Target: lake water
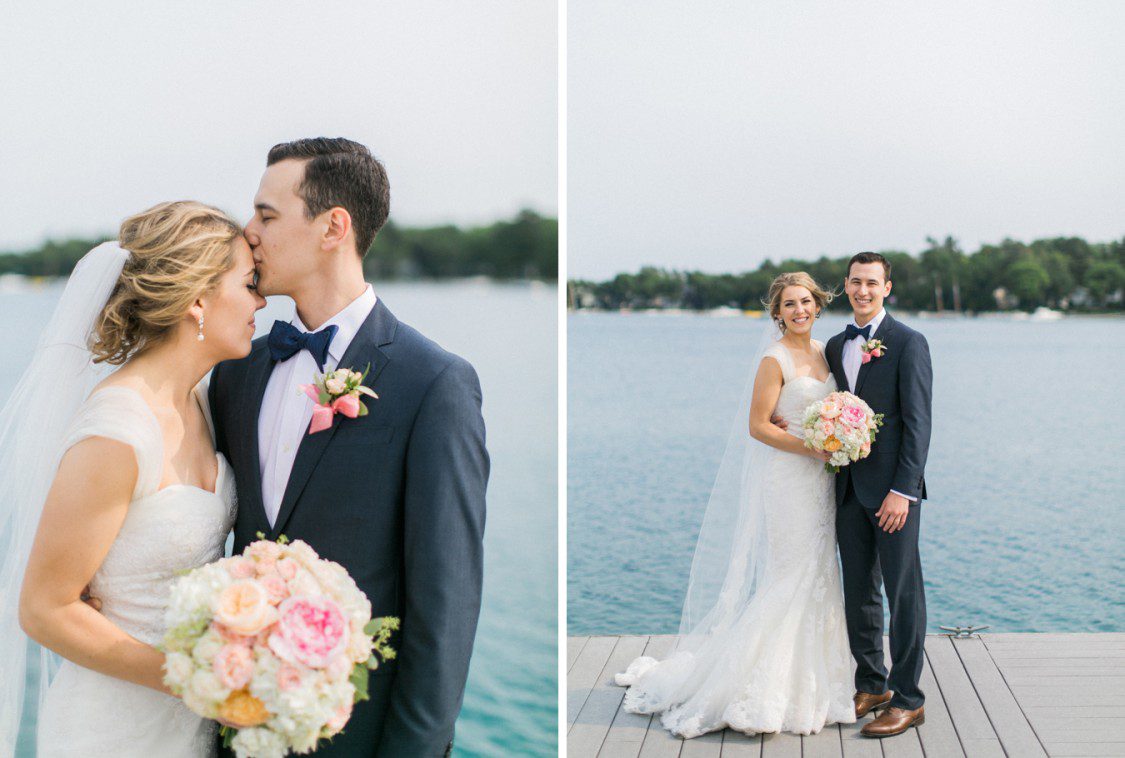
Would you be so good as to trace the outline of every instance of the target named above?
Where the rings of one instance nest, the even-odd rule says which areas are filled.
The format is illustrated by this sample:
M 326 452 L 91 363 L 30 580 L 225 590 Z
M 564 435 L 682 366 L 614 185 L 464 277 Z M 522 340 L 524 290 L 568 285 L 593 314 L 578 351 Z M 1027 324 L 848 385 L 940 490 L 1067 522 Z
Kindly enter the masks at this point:
M 1122 463 L 1122 399 L 1125 382 L 1125 318 L 1070 318 L 1052 323 L 987 319 L 920 319 L 902 317 L 928 337 L 934 366 L 933 431 L 926 475 L 930 499 L 923 504 L 921 546 L 931 633 L 941 625 L 990 625 L 995 632 L 1096 632 L 1125 630 L 1125 467 Z M 580 313 L 568 317 L 568 634 L 675 633 L 698 527 L 765 321 L 692 315 Z M 815 325 L 814 336 L 825 341 L 844 327 L 842 316 L 827 316 Z
M 457 725 L 455 756 L 557 756 L 557 291 L 554 285 L 524 284 L 502 285 L 471 280 L 451 283 L 377 285 L 376 291 L 397 316 L 474 364 L 481 380 L 492 470 L 488 492 L 484 599 L 463 709 Z M 0 366 L 0 398 L 6 398 L 22 372 L 40 330 L 53 309 L 62 288 L 55 286 L 41 291 L 0 296 L 0 322 L 5 323 L 5 360 Z M 276 298 L 258 316 L 259 335 L 267 332 L 274 318 L 289 318 L 292 306 L 286 298 Z M 27 737 L 34 735 L 34 724 L 24 723 L 19 756 L 33 756 Z

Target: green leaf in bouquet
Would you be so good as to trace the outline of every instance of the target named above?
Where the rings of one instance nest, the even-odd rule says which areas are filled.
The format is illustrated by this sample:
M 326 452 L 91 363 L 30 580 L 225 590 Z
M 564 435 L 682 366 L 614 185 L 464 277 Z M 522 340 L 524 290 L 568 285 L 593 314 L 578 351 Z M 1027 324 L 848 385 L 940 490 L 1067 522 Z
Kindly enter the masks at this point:
M 322 405 L 327 404 L 331 401 L 331 395 L 325 390 L 320 390 L 318 393 L 318 403 Z
M 264 540 L 266 539 L 266 535 L 265 533 L 261 531 L 257 531 L 256 534 L 256 538 L 259 540 Z
M 220 731 L 223 741 L 223 748 L 232 748 L 233 740 L 237 733 L 237 729 L 235 729 L 222 724 Z
M 367 668 L 373 671 L 378 669 L 379 663 L 378 657 L 373 653 L 369 658 L 366 663 Z
M 358 411 L 358 417 L 362 417 L 367 416 L 369 412 L 367 407 L 360 401 Z
M 290 540 L 286 535 L 282 534 L 276 539 L 277 543 L 283 546 L 289 544 Z
M 398 617 L 378 617 L 370 620 L 364 627 L 364 633 L 371 636 L 378 636 L 385 632 L 394 631 L 400 629 L 400 623 Z
M 396 617 L 383 617 L 373 619 L 364 626 L 364 633 L 373 637 L 372 644 L 373 651 L 384 661 L 392 660 L 396 657 L 397 653 L 388 643 L 393 632 L 400 629 L 400 620 Z M 374 668 L 368 660 L 369 668 Z
M 368 670 L 366 666 L 362 664 L 356 664 L 350 677 L 350 681 L 356 689 L 355 702 L 369 699 L 368 686 Z
M 209 625 L 210 621 L 207 615 L 202 614 L 189 621 L 165 631 L 164 644 L 172 651 L 183 652 L 191 647 L 198 637 L 202 635 Z

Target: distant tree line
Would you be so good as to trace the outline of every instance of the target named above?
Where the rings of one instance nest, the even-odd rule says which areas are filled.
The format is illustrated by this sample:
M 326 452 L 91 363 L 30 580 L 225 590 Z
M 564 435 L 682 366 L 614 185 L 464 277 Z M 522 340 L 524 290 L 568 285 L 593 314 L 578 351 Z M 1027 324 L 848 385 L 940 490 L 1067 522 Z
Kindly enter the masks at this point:
M 403 227 L 389 221 L 377 236 L 364 262 L 365 274 L 376 280 L 401 279 L 430 279 L 481 276 L 507 280 L 522 279 L 556 280 L 558 273 L 558 225 L 556 220 L 525 209 L 511 219 L 498 221 L 488 225 L 466 228 L 450 225 L 427 227 Z M 0 253 L 0 274 L 9 273 L 48 277 L 69 275 L 80 258 L 93 247 L 113 237 L 102 237 L 94 239 L 49 240 L 36 248 L 21 252 Z
M 996 245 L 986 245 L 967 255 L 952 237 L 940 241 L 927 237 L 928 247 L 917 256 L 901 251 L 880 251 L 892 263 L 892 304 L 901 309 L 934 311 L 953 310 L 972 312 L 1019 309 L 1029 311 L 1041 306 L 1067 310 L 1123 310 L 1125 303 L 1125 239 L 1106 243 L 1089 243 L 1077 237 L 1042 239 L 1026 244 L 1008 238 Z M 787 259 L 777 263 L 767 260 L 756 270 L 738 274 L 715 274 L 644 267 L 637 274 L 621 274 L 605 282 L 574 280 L 568 284 L 570 307 L 599 309 L 676 308 L 706 311 L 720 306 L 759 311 L 771 280 L 779 273 L 802 270 L 810 273 L 822 285 L 841 293 L 849 256 L 832 259 L 823 256 L 816 260 Z M 837 298 L 829 308 L 843 311 L 849 307 L 846 297 Z

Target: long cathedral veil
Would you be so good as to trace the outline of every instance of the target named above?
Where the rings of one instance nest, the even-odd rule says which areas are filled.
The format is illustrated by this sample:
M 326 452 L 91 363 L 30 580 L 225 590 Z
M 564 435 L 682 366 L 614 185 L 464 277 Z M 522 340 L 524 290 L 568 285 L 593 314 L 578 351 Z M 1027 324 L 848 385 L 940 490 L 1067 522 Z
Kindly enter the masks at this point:
M 42 509 L 62 454 L 61 448 L 67 429 L 89 392 L 114 368 L 94 364 L 86 342 L 97 319 L 113 291 L 129 253 L 114 242 L 107 242 L 91 250 L 78 262 L 24 372 L 0 413 L 0 758 L 7 758 L 14 753 L 27 685 L 29 640 L 20 628 L 18 615 L 20 588 Z M 37 712 L 59 659 L 54 653 L 40 648 L 39 701 L 26 707 L 28 713 Z
M 746 607 L 760 584 L 768 555 L 761 481 L 765 461 L 773 450 L 749 436 L 749 418 L 755 378 L 764 355 L 783 335 L 772 318 L 765 327 L 749 369 L 749 373 L 702 520 L 681 615 L 676 651 L 691 651 L 698 648 L 705 637 L 732 624 L 737 614 Z
M 745 609 L 761 586 L 769 556 L 762 478 L 773 449 L 749 436 L 749 419 L 755 379 L 762 359 L 783 335 L 772 319 L 765 326 L 749 367 L 749 372 L 701 523 L 680 620 L 679 635 L 674 651 L 662 662 L 646 656 L 633 661 L 615 680 L 619 685 L 633 687 L 626 697 L 628 707 L 638 707 L 641 712 L 659 711 L 675 703 L 685 682 L 695 676 L 696 662 L 710 640 L 722 639 L 723 633 L 733 628 L 740 612 Z

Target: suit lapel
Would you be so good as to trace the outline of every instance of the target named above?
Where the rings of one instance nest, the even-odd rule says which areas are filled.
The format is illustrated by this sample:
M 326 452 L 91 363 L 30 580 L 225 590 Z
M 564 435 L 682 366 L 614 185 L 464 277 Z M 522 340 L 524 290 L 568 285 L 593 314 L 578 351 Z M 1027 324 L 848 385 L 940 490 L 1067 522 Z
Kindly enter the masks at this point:
M 884 317 L 875 333 L 869 338 L 870 340 L 879 339 L 886 341 L 888 333 L 892 332 L 894 321 L 891 315 L 888 312 Z M 861 365 L 857 376 L 854 394 L 859 396 L 873 361 Z
M 842 349 L 844 342 L 842 333 L 830 339 L 826 348 L 826 352 L 829 363 L 830 370 L 835 378 L 838 390 L 843 391 L 848 389 L 847 379 L 842 364 Z
M 363 384 L 375 390 L 378 377 L 389 362 L 388 356 L 378 348 L 393 341 L 397 320 L 385 306 L 380 298 L 339 361 L 337 368 L 349 368 L 362 371 L 369 359 L 372 366 Z M 274 540 L 281 534 L 299 499 L 310 477 L 342 423 L 364 423 L 364 419 L 348 419 L 344 417 L 335 417 L 331 427 L 315 434 L 309 434 L 305 430 L 290 474 L 274 526 L 269 535 L 269 539 Z M 367 398 L 364 403 L 378 402 Z
M 259 420 L 266 387 L 274 365 L 268 347 L 263 343 L 262 347 L 251 355 L 245 390 L 248 394 L 244 402 L 244 407 L 249 409 L 248 423 L 244 424 L 244 431 L 248 436 L 250 454 L 248 462 L 250 469 L 243 474 L 244 480 L 249 482 L 249 491 L 252 501 L 250 505 L 257 527 L 256 531 L 269 532 L 269 523 L 264 508 L 262 492 L 261 469 L 259 442 Z

